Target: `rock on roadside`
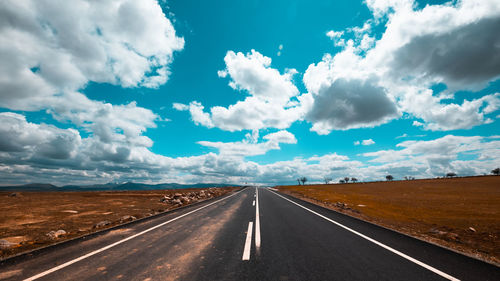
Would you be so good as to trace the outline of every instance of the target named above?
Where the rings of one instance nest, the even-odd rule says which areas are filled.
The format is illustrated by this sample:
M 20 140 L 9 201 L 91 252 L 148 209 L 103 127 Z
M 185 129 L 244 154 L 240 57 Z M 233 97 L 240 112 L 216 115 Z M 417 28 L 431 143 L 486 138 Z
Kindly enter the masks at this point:
M 120 223 L 122 223 L 128 221 L 132 221 L 136 219 L 136 217 L 129 215 L 124 215 L 126 216 L 122 216 L 120 219 Z
M 0 239 L 0 248 L 1 250 L 8 249 L 17 245 L 18 245 L 17 243 L 13 243 L 6 240 Z
M 98 228 L 104 227 L 111 224 L 111 221 L 105 220 L 106 221 L 102 221 L 98 223 L 93 226 L 94 230 L 96 228 Z
M 176 207 L 196 202 L 200 200 L 211 198 L 217 196 L 219 193 L 213 188 L 204 189 L 195 191 L 181 193 L 177 192 L 172 195 L 164 195 L 159 201 L 166 204 L 170 204 Z
M 68 233 L 64 230 L 58 230 L 56 231 L 50 231 L 50 232 L 46 234 L 49 238 L 53 239 L 57 239 L 61 236 L 65 235 Z

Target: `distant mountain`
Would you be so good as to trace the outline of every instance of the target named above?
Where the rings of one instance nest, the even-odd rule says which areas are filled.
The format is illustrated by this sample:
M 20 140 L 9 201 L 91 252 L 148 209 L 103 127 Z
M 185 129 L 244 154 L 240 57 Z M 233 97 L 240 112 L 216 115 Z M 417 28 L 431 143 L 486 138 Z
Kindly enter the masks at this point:
M 30 183 L 32 184 L 28 184 L 16 186 L 0 186 L 0 191 L 50 191 L 56 191 L 62 189 L 52 184 L 38 183 Z
M 170 189 L 202 188 L 215 187 L 238 186 L 233 184 L 200 183 L 192 184 L 167 183 L 155 184 L 146 184 L 130 182 L 124 183 L 112 183 L 88 185 L 67 185 L 60 187 L 51 184 L 37 183 L 13 186 L 0 186 L 0 191 L 108 191 L 131 190 L 147 190 Z

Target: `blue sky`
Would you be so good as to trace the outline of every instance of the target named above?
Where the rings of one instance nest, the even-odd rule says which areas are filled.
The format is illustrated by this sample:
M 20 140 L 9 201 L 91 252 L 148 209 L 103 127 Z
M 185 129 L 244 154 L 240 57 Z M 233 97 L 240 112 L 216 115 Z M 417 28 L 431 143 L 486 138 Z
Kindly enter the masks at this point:
M 26 0 L 1 3 L 0 38 L 0 120 L 0 176 L 3 185 L 31 182 L 48 182 L 58 184 L 79 184 L 130 181 L 154 183 L 163 182 L 218 182 L 272 184 L 292 184 L 297 177 L 306 176 L 310 182 L 322 182 L 325 177 L 336 181 L 346 176 L 367 180 L 380 180 L 391 173 L 397 180 L 409 175 L 419 178 L 442 176 L 448 172 L 464 175 L 485 174 L 500 165 L 500 79 L 499 35 L 500 9 L 495 1 L 403 1 L 381 0 L 351 1 L 185 1 L 136 1 L 120 0 L 89 4 L 83 0 L 70 4 Z

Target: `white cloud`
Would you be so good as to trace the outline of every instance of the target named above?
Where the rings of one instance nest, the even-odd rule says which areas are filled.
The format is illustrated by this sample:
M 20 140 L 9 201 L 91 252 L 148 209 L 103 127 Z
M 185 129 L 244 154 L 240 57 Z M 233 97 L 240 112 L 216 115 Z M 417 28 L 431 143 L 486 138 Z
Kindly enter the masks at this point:
M 374 45 L 375 39 L 374 37 L 370 37 L 368 34 L 364 34 L 360 43 L 359 49 L 360 48 L 362 50 L 366 50 L 371 48 Z
M 263 139 L 267 140 L 271 143 L 276 143 L 276 144 L 280 143 L 293 144 L 297 143 L 295 136 L 291 133 L 285 130 L 282 130 L 277 132 L 268 134 L 263 137 Z
M 3 2 L 0 8 L 0 82 L 0 107 L 15 110 L 37 111 L 44 110 L 57 120 L 88 133 L 88 137 L 82 139 L 76 129 L 60 129 L 50 125 L 29 123 L 24 116 L 14 113 L 2 113 L 2 138 L 1 166 L 4 171 L 31 173 L 42 178 L 56 179 L 58 173 L 76 178 L 95 177 L 112 178 L 114 174 L 128 174 L 137 176 L 146 169 L 140 165 L 144 159 L 166 159 L 153 154 L 148 149 L 154 142 L 142 133 L 156 126 L 155 122 L 169 120 L 160 117 L 148 109 L 140 107 L 134 101 L 124 105 L 115 105 L 90 99 L 80 92 L 91 81 L 99 83 L 109 83 L 125 87 L 146 87 L 155 88 L 166 82 L 170 73 L 169 68 L 174 52 L 182 50 L 185 40 L 177 36 L 171 22 L 164 14 L 157 2 L 152 0 L 140 1 L 119 0 L 108 2 L 90 2 L 82 0 L 65 2 L 20 0 Z M 15 139 L 23 139 L 15 146 Z
M 357 38 L 362 37 L 372 30 L 373 21 L 369 19 L 364 23 L 362 27 L 354 26 L 356 27 L 347 28 L 347 31 L 354 33 L 355 37 Z
M 341 37 L 345 34 L 344 33 L 343 31 L 335 31 L 331 30 L 327 32 L 326 35 L 328 37 L 333 41 L 336 46 L 345 46 L 345 40 Z
M 271 62 L 271 58 L 264 56 L 253 49 L 250 53 L 244 54 L 240 52 L 236 53 L 232 51 L 228 51 L 224 59 L 226 66 L 226 70 L 231 78 L 229 85 L 234 89 L 246 92 L 253 96 L 262 98 L 264 100 L 274 100 L 287 102 L 289 98 L 298 95 L 298 90 L 291 80 L 293 75 L 298 72 L 292 68 L 285 73 L 280 75 L 279 71 L 270 67 Z
M 429 5 L 421 10 L 413 10 L 411 0 L 401 4 L 392 4 L 388 6 L 401 5 L 405 8 L 396 8 L 395 12 L 389 13 L 389 19 L 386 25 L 386 30 L 382 37 L 377 43 L 373 51 L 367 54 L 366 59 L 369 64 L 390 77 L 400 83 L 404 81 L 427 86 L 441 82 L 447 85 L 450 90 L 463 89 L 481 89 L 488 81 L 500 78 L 500 72 L 498 68 L 500 57 L 497 55 L 500 47 L 496 30 L 500 16 L 500 8 L 494 0 L 475 1 L 471 0 L 465 0 L 443 5 Z M 401 2 L 399 1 L 373 1 L 377 2 Z
M 58 121 L 68 121 L 92 134 L 98 141 L 109 144 L 114 143 L 151 147 L 152 141 L 142 134 L 145 130 L 156 126 L 154 121 L 163 120 L 151 111 L 137 106 L 135 102 L 124 105 L 116 105 L 88 99 L 85 95 L 79 92 L 90 81 L 111 83 L 126 87 L 156 87 L 166 82 L 169 74 L 168 67 L 175 51 L 183 49 L 184 40 L 176 35 L 170 20 L 165 17 L 161 8 L 155 0 L 138 1 L 119 0 L 112 2 L 89 3 L 83 0 L 59 3 L 52 1 L 6 1 L 0 8 L 0 39 L 0 59 L 2 63 L 0 69 L 0 106 L 14 110 L 47 110 Z
M 459 20 L 463 17 L 470 18 L 470 11 L 466 11 L 462 8 L 458 8 L 450 14 L 441 9 L 424 9 L 420 14 L 410 13 L 410 18 L 398 19 L 406 15 L 400 15 L 390 26 L 398 24 L 406 26 L 410 24 L 417 26 L 421 23 L 427 22 L 427 26 L 434 23 L 425 20 L 434 21 L 436 25 L 442 26 L 443 17 L 451 17 L 450 22 L 459 21 L 454 25 L 437 30 L 430 28 L 423 28 L 408 38 L 407 34 L 398 39 L 398 46 L 391 41 L 391 46 L 386 46 L 386 50 L 380 49 L 379 51 L 391 52 L 391 57 L 387 57 L 391 75 L 401 79 L 411 79 L 417 83 L 445 83 L 451 90 L 464 89 L 479 90 L 485 86 L 488 81 L 498 79 L 500 75 L 500 70 L 498 66 L 500 62 L 500 40 L 495 35 L 500 22 L 500 12 L 497 8 L 496 14 L 486 15 L 465 21 Z M 395 33 L 404 33 L 395 26 L 391 29 Z M 439 22 L 434 18 L 437 12 Z M 381 43 L 387 44 L 383 38 Z M 386 40 L 394 40 L 393 37 Z M 401 73 L 405 73 L 404 77 Z
M 335 55 L 325 55 L 321 61 L 308 67 L 302 78 L 308 92 L 302 96 L 292 80 L 298 72 L 292 69 L 281 72 L 271 66 L 271 59 L 255 51 L 246 54 L 229 51 L 224 58 L 226 68 L 217 72 L 218 77 L 229 79 L 229 85 L 243 96 L 241 100 L 227 107 L 214 106 L 206 111 L 201 103 L 194 101 L 188 104 L 173 103 L 175 110 L 188 111 L 196 124 L 230 131 L 253 130 L 239 142 L 220 142 L 200 141 L 201 145 L 214 148 L 219 152 L 195 156 L 172 158 L 153 153 L 150 148 L 154 142 L 143 134 L 161 118 L 150 110 L 138 106 L 135 102 L 119 105 L 90 100 L 80 92 L 88 82 L 110 83 L 124 87 L 157 87 L 167 81 L 173 54 L 183 48 L 183 39 L 177 36 L 171 23 L 155 1 L 123 1 L 88 3 L 84 1 L 65 2 L 25 1 L 6 1 L 0 8 L 0 81 L 0 106 L 13 110 L 47 110 L 55 119 L 88 132 L 83 138 L 77 130 L 30 122 L 22 115 L 10 112 L 0 112 L 0 176 L 4 183 L 28 181 L 45 181 L 55 183 L 88 183 L 127 180 L 146 182 L 253 182 L 270 184 L 292 182 L 299 176 L 306 176 L 311 181 L 320 181 L 325 176 L 336 178 L 381 179 L 389 173 L 398 178 L 404 176 L 431 177 L 451 171 L 464 175 L 487 173 L 498 164 L 500 143 L 499 138 L 447 136 L 434 140 L 402 142 L 392 149 L 370 152 L 358 157 L 369 157 L 371 162 L 363 163 L 335 153 L 304 158 L 298 157 L 263 165 L 244 158 L 279 149 L 285 144 L 297 143 L 295 136 L 286 130 L 294 121 L 306 119 L 312 123 L 312 130 L 324 134 L 334 130 L 377 126 L 407 113 L 419 119 L 414 124 L 430 130 L 447 130 L 468 128 L 493 121 L 487 114 L 497 115 L 500 104 L 499 94 L 487 94 L 472 100 L 455 101 L 453 92 L 460 89 L 477 90 L 500 76 L 497 27 L 500 6 L 493 0 L 451 2 L 444 5 L 431 5 L 416 11 L 413 1 L 373 0 L 365 1 L 376 18 L 344 31 L 330 31 L 327 35 L 344 49 Z M 448 88 L 439 95 L 428 89 L 436 83 L 444 83 Z M 383 23 L 387 28 L 380 38 L 372 35 L 375 25 Z M 272 128 L 280 130 L 260 137 L 259 129 Z M 374 144 L 372 139 L 357 141 L 358 145 Z
M 288 69 L 282 74 L 277 70 L 271 67 L 271 59 L 254 50 L 246 54 L 228 51 L 225 57 L 226 69 L 218 72 L 219 77 L 230 77 L 229 86 L 249 96 L 228 107 L 217 106 L 210 108 L 210 112 L 204 112 L 202 104 L 197 102 L 190 102 L 189 109 L 192 120 L 197 124 L 211 128 L 216 127 L 226 131 L 256 130 L 268 128 L 286 129 L 294 122 L 303 118 L 305 112 L 312 102 L 309 94 L 299 95 L 299 91 L 292 81 L 292 76 L 298 72 L 294 69 Z M 179 110 L 183 110 L 183 106 L 175 106 Z
M 466 137 L 460 136 L 448 135 L 439 139 L 423 141 L 405 141 L 396 146 L 403 148 L 399 150 L 385 150 L 362 154 L 367 157 L 374 157 L 371 162 L 386 163 L 380 167 L 412 167 L 408 174 L 414 173 L 421 177 L 427 177 L 442 176 L 448 172 L 453 171 L 460 175 L 474 175 L 488 173 L 496 165 L 495 160 L 500 156 L 499 141 L 477 136 Z M 473 160 L 460 160 L 461 155 L 466 155 Z M 404 176 L 402 169 L 399 173 L 400 177 Z
M 317 94 L 313 92 L 314 102 L 312 109 L 307 115 L 307 119 L 313 123 L 311 130 L 321 134 L 326 134 L 333 130 L 347 130 L 353 128 L 370 127 L 387 122 L 389 120 L 399 116 L 397 109 L 382 87 L 377 86 L 370 81 L 339 79 L 327 87 L 321 88 Z
M 282 130 L 277 132 L 266 135 L 263 138 L 265 142 L 258 143 L 258 131 L 254 131 L 253 135 L 247 135 L 247 139 L 239 142 L 221 142 L 199 141 L 198 144 L 208 147 L 212 147 L 218 149 L 221 156 L 226 157 L 240 157 L 262 155 L 266 153 L 270 150 L 276 150 L 280 149 L 280 143 L 289 144 L 293 144 L 297 143 L 295 136 L 286 130 Z
M 0 152 L 6 152 L 21 158 L 16 160 L 32 158 L 67 159 L 74 156 L 78 147 L 81 143 L 81 138 L 78 132 L 73 129 L 60 129 L 50 125 L 29 123 L 23 115 L 9 112 L 2 112 L 0 115 L 0 135 L 3 135 L 0 139 Z
M 152 0 L 142 1 L 119 0 L 119 1 L 89 3 L 83 0 L 65 2 L 20 0 L 22 1 L 4 1 L 0 9 L 2 16 L 0 20 L 0 59 L 2 63 L 0 67 L 0 106 L 16 110 L 36 110 L 46 108 L 48 99 L 63 92 L 76 91 L 84 87 L 88 81 L 105 82 L 128 87 L 142 86 L 155 88 L 166 82 L 169 74 L 168 65 L 172 61 L 173 53 L 182 49 L 184 44 L 183 38 L 177 37 L 170 20 L 166 18 L 157 2 Z
M 434 96 L 431 90 L 425 90 L 413 94 L 409 91 L 407 96 L 400 100 L 400 105 L 403 111 L 413 114 L 416 117 L 426 121 L 425 123 L 414 121 L 414 126 L 421 126 L 428 130 L 440 130 L 442 131 L 460 129 L 469 129 L 475 126 L 492 122 L 492 120 L 484 116 L 499 109 L 500 95 L 499 93 L 484 96 L 478 99 L 470 101 L 464 100 L 461 105 L 455 104 L 441 104 L 439 97 Z
M 368 146 L 376 143 L 371 139 L 367 139 L 365 140 L 360 141 L 356 141 L 355 140 L 354 145 L 359 145 Z
M 362 143 L 362 145 L 368 146 L 369 145 L 375 144 L 375 142 L 371 139 L 366 139 L 368 140 L 363 140 Z
M 398 12 L 405 11 L 409 11 L 413 8 L 414 2 L 413 0 L 365 0 L 365 2 L 370 10 L 371 10 L 376 18 L 379 18 L 385 15 L 392 10 Z
M 152 145 L 152 141 L 147 137 L 142 135 L 147 129 L 156 127 L 155 122 L 161 118 L 150 110 L 137 106 L 135 101 L 125 105 L 114 105 L 102 102 L 90 100 L 84 95 L 78 92 L 71 93 L 67 93 L 60 97 L 53 100 L 51 107 L 48 112 L 52 114 L 55 119 L 62 122 L 69 121 L 76 126 L 89 132 L 100 141 L 106 143 L 117 142 L 149 147 Z
M 130 180 L 144 182 L 223 182 L 242 183 L 247 182 L 268 184 L 281 183 L 293 183 L 298 176 L 306 176 L 311 182 L 320 181 L 326 176 L 338 179 L 348 176 L 364 180 L 372 180 L 383 179 L 385 175 L 391 174 L 397 178 L 410 175 L 418 178 L 440 176 L 447 172 L 453 171 L 460 175 L 471 175 L 487 173 L 497 165 L 496 161 L 500 156 L 500 141 L 496 138 L 448 136 L 434 140 L 420 141 L 406 141 L 398 144 L 394 150 L 384 150 L 362 154 L 372 159 L 373 164 L 352 160 L 347 156 L 334 153 L 306 158 L 295 158 L 263 165 L 242 158 L 262 154 L 270 150 L 279 149 L 282 143 L 296 143 L 296 138 L 286 130 L 265 135 L 260 143 L 257 130 L 248 135 L 241 142 L 200 142 L 200 144 L 219 149 L 218 153 L 209 153 L 198 156 L 171 158 L 152 153 L 147 147 L 131 146 L 115 143 L 103 143 L 92 137 L 81 139 L 77 131 L 69 129 L 59 129 L 49 125 L 38 125 L 27 122 L 23 116 L 12 113 L 1 113 L 0 132 L 7 137 L 0 140 L 0 175 L 5 183 L 29 181 L 46 181 L 54 183 L 88 183 Z M 29 134 L 30 138 L 24 138 L 22 133 Z M 463 155 L 472 160 L 462 160 Z
M 413 121 L 412 125 L 418 127 L 424 127 L 422 126 L 426 125 L 421 122 L 417 121 Z
M 82 139 L 78 131 L 71 129 L 60 129 L 52 125 L 28 123 L 24 116 L 16 113 L 6 112 L 0 114 L 0 130 L 3 136 L 0 146 L 0 162 L 6 164 L 19 164 L 39 166 L 54 169 L 66 168 L 71 169 L 93 170 L 122 169 L 118 166 L 126 161 L 130 161 L 129 165 L 133 166 L 135 160 L 133 156 L 137 150 L 141 156 L 151 152 L 146 149 L 152 146 L 152 140 L 142 134 L 148 127 L 154 127 L 157 116 L 147 109 L 136 107 L 135 103 L 119 106 L 89 100 L 80 93 L 76 93 L 73 99 L 83 108 L 74 112 L 74 108 L 57 107 L 58 112 L 55 116 L 62 121 L 68 120 L 91 133 L 88 137 Z
M 217 70 L 218 77 L 223 78 L 227 77 L 228 73 L 226 70 L 219 70 L 218 72 Z
M 428 130 L 444 130 L 467 129 L 483 124 L 493 122 L 485 115 L 493 113 L 499 109 L 500 97 L 496 94 L 490 94 L 471 100 L 449 102 L 444 99 L 454 99 L 454 92 L 458 90 L 480 90 L 489 82 L 500 78 L 500 40 L 496 30 L 500 20 L 500 7 L 494 0 L 476 1 L 467 0 L 441 5 L 429 5 L 417 11 L 413 1 L 369 0 L 366 3 L 375 16 L 375 22 L 369 20 L 361 27 L 349 28 L 345 31 L 354 33 L 355 38 L 347 41 L 342 51 L 334 55 L 325 55 L 321 61 L 309 66 L 303 77 L 304 84 L 314 100 L 313 106 L 305 119 L 313 124 L 312 130 L 322 134 L 327 134 L 332 130 L 377 126 L 400 116 L 405 112 L 422 120 L 413 122 Z M 385 31 L 377 41 L 370 34 L 373 24 L 380 24 L 385 17 Z M 363 109 L 363 100 L 360 96 L 372 98 L 371 107 L 379 113 L 369 117 Z M 444 83 L 448 88 L 438 96 L 429 88 L 437 83 Z M 340 38 L 342 31 L 332 31 L 327 34 L 332 38 Z M 354 118 L 349 119 L 344 112 L 354 112 Z M 345 82 L 339 89 L 339 81 L 352 81 L 351 85 Z M 360 85 L 365 85 L 364 90 L 360 91 Z
M 368 140 L 356 141 L 355 140 L 354 145 L 359 145 L 368 146 L 376 143 L 371 139 L 366 139 Z
M 184 104 L 178 103 L 173 103 L 172 106 L 172 108 L 177 110 L 180 111 L 185 111 L 189 110 L 189 106 Z
M 210 128 L 214 127 L 210 114 L 203 111 L 204 110 L 204 106 L 200 103 L 196 101 L 192 101 L 189 105 L 187 105 L 179 103 L 173 103 L 173 108 L 180 111 L 189 111 L 192 121 L 197 125 L 201 125 Z

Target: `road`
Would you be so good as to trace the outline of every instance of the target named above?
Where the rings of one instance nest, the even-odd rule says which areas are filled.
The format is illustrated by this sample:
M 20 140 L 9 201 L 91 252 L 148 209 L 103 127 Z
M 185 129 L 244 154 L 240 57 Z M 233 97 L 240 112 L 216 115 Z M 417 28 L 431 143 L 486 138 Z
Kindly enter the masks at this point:
M 264 188 L 249 187 L 230 195 L 163 214 L 159 216 L 106 231 L 90 237 L 76 240 L 2 262 L 0 266 L 0 280 L 246 280 L 500 280 L 500 268 L 406 236 Z

